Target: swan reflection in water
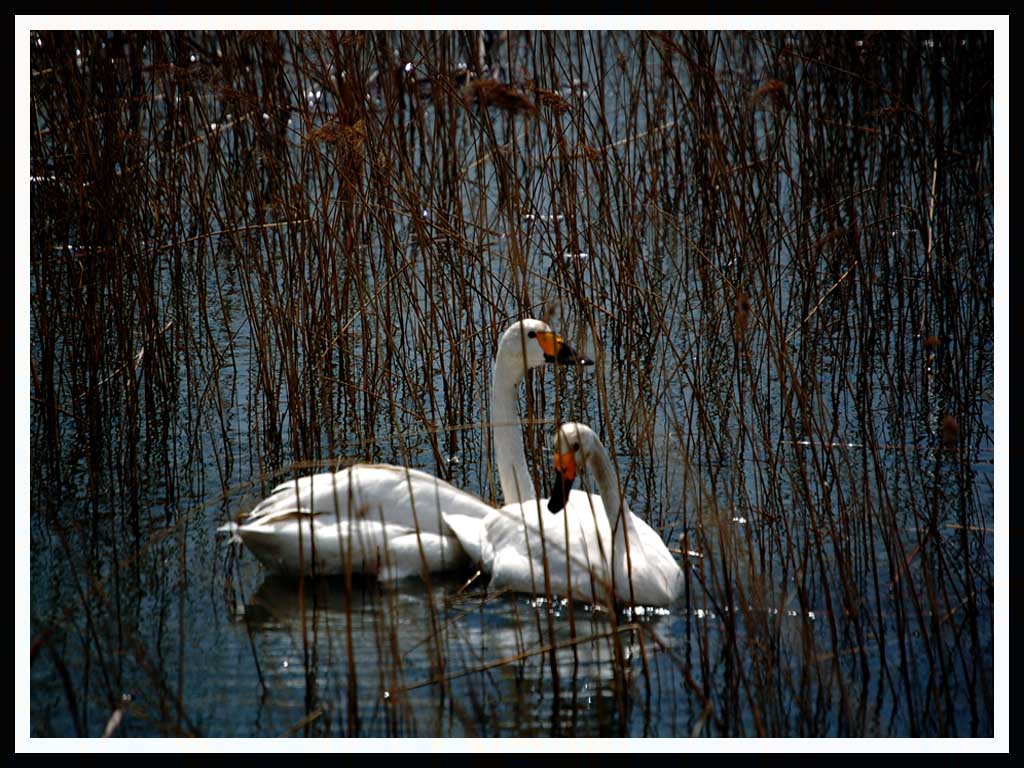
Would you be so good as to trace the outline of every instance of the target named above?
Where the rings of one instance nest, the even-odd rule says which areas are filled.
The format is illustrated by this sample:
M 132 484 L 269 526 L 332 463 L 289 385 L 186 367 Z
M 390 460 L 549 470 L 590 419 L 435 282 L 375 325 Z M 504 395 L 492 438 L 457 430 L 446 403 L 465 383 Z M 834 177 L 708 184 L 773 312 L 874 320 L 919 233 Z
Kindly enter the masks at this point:
M 355 577 L 348 592 L 343 577 L 298 580 L 269 574 L 237 615 L 251 635 L 255 663 L 275 673 L 263 678 L 278 696 L 294 695 L 296 707 L 308 707 L 309 685 L 316 684 L 321 705 L 340 724 L 351 706 L 358 708 L 362 735 L 405 735 L 440 732 L 450 735 L 617 735 L 625 726 L 638 675 L 643 673 L 639 632 L 655 633 L 659 643 L 668 643 L 670 616 L 646 613 L 642 631 L 624 615 L 616 623 L 604 611 L 582 604 L 511 593 L 459 592 L 463 579 L 435 578 L 429 586 L 414 578 L 392 583 Z M 644 647 L 649 655 L 656 644 L 648 636 Z

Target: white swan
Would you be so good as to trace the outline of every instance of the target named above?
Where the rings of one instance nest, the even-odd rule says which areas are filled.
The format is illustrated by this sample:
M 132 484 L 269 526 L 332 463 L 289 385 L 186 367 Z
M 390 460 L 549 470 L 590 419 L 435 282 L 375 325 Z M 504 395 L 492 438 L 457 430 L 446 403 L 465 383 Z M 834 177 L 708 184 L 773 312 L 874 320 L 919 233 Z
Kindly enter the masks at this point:
M 683 573 L 657 532 L 631 512 L 621 496 L 615 470 L 605 449 L 593 431 L 584 424 L 570 423 L 561 426 L 555 434 L 555 465 L 558 478 L 546 509 L 541 510 L 536 502 L 506 506 L 489 514 L 483 522 L 482 561 L 491 574 L 491 586 L 538 594 L 570 595 L 591 602 L 604 602 L 612 593 L 617 601 L 646 606 L 665 606 L 675 601 L 683 586 Z M 572 491 L 574 504 L 563 509 L 570 488 L 579 468 L 589 469 L 602 496 Z M 614 522 L 610 522 L 606 509 L 613 510 Z
M 479 498 L 423 471 L 385 464 L 356 464 L 335 473 L 321 473 L 281 483 L 234 530 L 243 543 L 271 570 L 282 573 L 338 575 L 350 568 L 352 573 L 376 574 L 386 579 L 458 568 L 466 563 L 466 555 L 441 518 L 441 510 L 447 509 L 465 516 L 484 516 L 494 509 Z
M 334 473 L 315 474 L 282 483 L 239 524 L 230 523 L 222 528 L 233 532 L 271 570 L 287 573 L 344 574 L 349 567 L 353 573 L 370 573 L 391 578 L 457 568 L 466 563 L 466 551 L 442 515 L 448 514 L 479 532 L 482 520 L 495 509 L 479 498 L 425 472 L 386 464 L 358 464 Z M 498 470 L 503 490 L 518 500 L 535 498 L 526 463 L 516 404 L 517 389 L 527 370 L 550 362 L 587 364 L 542 321 L 523 319 L 510 326 L 500 338 L 495 362 L 491 406 Z M 479 534 L 472 539 L 471 559 L 480 560 Z
M 593 361 L 578 355 L 546 324 L 538 320 L 528 319 L 511 324 L 499 339 L 492 376 L 491 409 L 491 420 L 499 480 L 505 504 L 515 504 L 537 498 L 526 461 L 521 421 L 518 412 L 519 389 L 528 368 L 537 367 L 546 363 L 592 365 Z
M 491 400 L 491 422 L 499 481 L 506 509 L 513 515 L 519 515 L 519 504 L 545 507 L 547 499 L 538 500 L 526 460 L 521 421 L 518 412 L 519 389 L 527 370 L 547 362 L 566 364 L 592 365 L 594 361 L 578 355 L 546 324 L 538 320 L 529 319 L 513 323 L 503 334 L 499 341 L 493 370 Z M 487 560 L 482 556 L 486 534 L 483 517 L 456 509 L 448 509 L 443 512 L 444 521 L 457 537 L 470 560 L 487 568 Z M 591 503 L 587 495 L 578 491 L 571 494 L 570 505 L 584 504 L 589 509 Z M 592 503 L 601 504 L 600 497 Z

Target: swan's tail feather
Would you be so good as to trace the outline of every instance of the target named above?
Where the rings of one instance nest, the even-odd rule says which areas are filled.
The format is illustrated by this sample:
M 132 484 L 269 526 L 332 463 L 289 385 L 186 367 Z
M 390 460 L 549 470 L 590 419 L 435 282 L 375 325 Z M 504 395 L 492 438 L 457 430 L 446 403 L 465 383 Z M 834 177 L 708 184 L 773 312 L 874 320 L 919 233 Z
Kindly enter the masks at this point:
M 230 541 L 233 543 L 241 543 L 242 539 L 238 533 L 239 528 L 239 524 L 235 522 L 229 522 L 217 528 L 217 533 L 227 533 L 231 535 Z

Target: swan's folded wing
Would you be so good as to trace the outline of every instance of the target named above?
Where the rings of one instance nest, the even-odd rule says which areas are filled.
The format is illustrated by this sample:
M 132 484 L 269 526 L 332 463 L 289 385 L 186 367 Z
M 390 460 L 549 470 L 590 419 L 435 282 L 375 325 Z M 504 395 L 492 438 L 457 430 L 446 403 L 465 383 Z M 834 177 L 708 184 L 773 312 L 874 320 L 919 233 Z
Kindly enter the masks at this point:
M 385 464 L 356 464 L 334 473 L 322 473 L 283 482 L 251 512 L 245 521 L 252 522 L 295 514 L 327 515 L 340 520 L 374 519 L 389 524 L 397 524 L 428 531 L 441 532 L 440 511 L 482 518 L 493 509 L 480 499 L 424 471 Z
M 484 561 L 485 531 L 483 520 L 479 516 L 453 512 L 442 512 L 444 522 L 454 534 L 471 562 L 480 563 Z
M 348 495 L 348 478 L 344 472 L 337 473 L 324 473 L 285 481 L 276 486 L 270 495 L 261 501 L 246 518 L 246 524 L 279 518 L 283 514 L 319 514 L 337 510 L 337 502 L 345 503 Z

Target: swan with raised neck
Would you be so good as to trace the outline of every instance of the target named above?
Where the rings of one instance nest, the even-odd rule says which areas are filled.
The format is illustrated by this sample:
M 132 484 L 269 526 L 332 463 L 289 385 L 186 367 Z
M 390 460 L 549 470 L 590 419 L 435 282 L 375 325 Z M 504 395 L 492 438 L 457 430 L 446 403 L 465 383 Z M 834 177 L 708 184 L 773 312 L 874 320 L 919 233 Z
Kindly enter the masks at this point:
M 548 363 L 590 365 L 592 361 L 576 354 L 570 346 L 544 322 L 534 319 L 524 319 L 515 322 L 504 331 L 498 342 L 493 371 L 491 395 L 491 420 L 496 461 L 504 504 L 523 503 L 537 498 L 526 460 L 521 420 L 518 411 L 519 388 L 528 369 L 542 366 Z

